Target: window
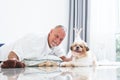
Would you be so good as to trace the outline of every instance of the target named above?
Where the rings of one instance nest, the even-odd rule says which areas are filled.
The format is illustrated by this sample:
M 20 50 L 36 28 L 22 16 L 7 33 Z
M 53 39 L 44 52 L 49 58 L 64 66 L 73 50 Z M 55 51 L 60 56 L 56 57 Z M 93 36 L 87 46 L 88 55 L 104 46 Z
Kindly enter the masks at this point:
M 116 61 L 120 61 L 120 1 L 118 0 L 118 24 L 116 32 Z
M 116 43 L 117 45 L 119 44 L 115 42 L 120 40 L 118 38 L 119 36 L 117 35 L 116 37 L 116 32 L 118 25 L 118 1 L 120 0 L 91 0 L 89 3 L 89 8 L 90 6 L 89 11 L 90 9 L 89 14 L 89 42 L 91 50 L 92 51 L 96 54 L 98 61 L 104 61 L 102 62 L 109 61 L 116 61 Z M 116 39 L 117 36 L 117 40 Z

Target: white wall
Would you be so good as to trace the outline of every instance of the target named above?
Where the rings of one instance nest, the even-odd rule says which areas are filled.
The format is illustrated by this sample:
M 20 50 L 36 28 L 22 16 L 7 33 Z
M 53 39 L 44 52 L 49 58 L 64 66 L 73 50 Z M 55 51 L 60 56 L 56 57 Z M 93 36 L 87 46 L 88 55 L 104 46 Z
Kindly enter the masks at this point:
M 117 4 L 118 2 L 117 6 L 118 4 L 118 22 L 119 24 L 117 28 L 117 31 L 119 34 L 120 30 L 120 0 L 118 0 Z
M 17 39 L 28 33 L 33 33 L 31 32 L 40 33 L 48 33 L 50 30 L 52 28 L 59 24 L 64 25 L 66 27 L 68 27 L 68 16 L 69 0 L 0 0 L 0 43 L 7 43 L 12 42 L 12 41 Z M 67 37 L 64 42 L 65 46 L 67 42 L 66 42 Z
M 93 52 L 97 55 L 98 60 L 102 60 L 106 59 L 112 61 L 114 61 L 116 57 L 115 46 L 115 34 L 116 28 L 118 25 L 118 13 L 117 0 L 90 0 L 90 32 L 89 36 L 90 42 L 89 40 L 90 44 L 90 47 Z

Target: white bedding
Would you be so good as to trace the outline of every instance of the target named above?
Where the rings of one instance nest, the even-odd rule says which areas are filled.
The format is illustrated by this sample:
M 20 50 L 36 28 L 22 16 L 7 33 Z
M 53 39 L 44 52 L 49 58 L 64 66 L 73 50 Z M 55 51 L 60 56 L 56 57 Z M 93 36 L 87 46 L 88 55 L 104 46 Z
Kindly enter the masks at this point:
M 25 66 L 32 67 L 36 67 L 39 66 L 37 65 L 46 61 L 53 61 L 57 63 L 58 66 L 62 61 L 60 58 L 53 55 L 49 55 L 47 56 L 46 56 L 41 59 L 24 59 L 23 62 L 27 65 Z

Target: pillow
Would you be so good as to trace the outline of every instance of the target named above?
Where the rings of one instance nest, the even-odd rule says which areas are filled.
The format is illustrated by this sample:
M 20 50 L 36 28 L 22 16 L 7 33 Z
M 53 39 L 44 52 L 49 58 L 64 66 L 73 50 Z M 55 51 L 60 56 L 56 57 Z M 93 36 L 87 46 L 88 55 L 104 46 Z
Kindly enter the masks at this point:
M 47 63 L 56 64 L 58 67 L 59 65 L 62 61 L 59 57 L 52 55 L 48 55 L 46 56 L 41 59 L 24 59 L 23 62 L 27 65 L 25 66 L 32 67 L 39 67 L 40 64 Z
M 0 43 L 0 47 L 4 45 L 4 43 Z

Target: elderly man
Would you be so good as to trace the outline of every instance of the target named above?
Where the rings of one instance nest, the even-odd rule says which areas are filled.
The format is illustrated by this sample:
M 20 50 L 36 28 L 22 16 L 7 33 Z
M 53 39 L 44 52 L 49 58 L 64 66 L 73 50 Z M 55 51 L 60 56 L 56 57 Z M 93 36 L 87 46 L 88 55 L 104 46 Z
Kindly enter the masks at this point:
M 19 62 L 25 59 L 32 59 L 30 58 L 40 59 L 45 56 L 51 54 L 52 54 L 59 57 L 64 61 L 68 61 L 72 60 L 72 56 L 71 58 L 67 58 L 66 59 L 64 50 L 61 50 L 63 49 L 59 47 L 60 43 L 62 42 L 65 37 L 66 33 L 64 28 L 65 27 L 61 25 L 57 25 L 53 30 L 52 28 L 48 35 L 44 36 L 46 35 L 33 35 L 35 34 L 28 35 L 18 40 L 14 43 L 10 45 L 5 45 L 0 48 L 1 49 L 0 52 L 0 59 L 1 59 L 0 61 L 6 61 L 2 64 L 4 65 L 5 63 L 9 64 L 7 63 L 14 60 L 15 61 L 19 61 Z M 6 66 L 2 66 L 4 67 Z M 20 65 L 19 67 L 21 67 Z

